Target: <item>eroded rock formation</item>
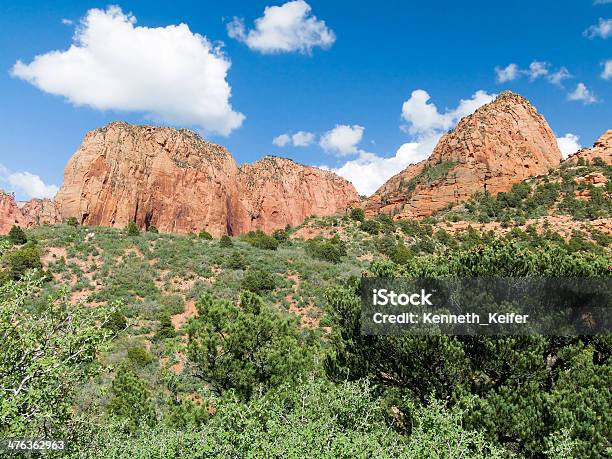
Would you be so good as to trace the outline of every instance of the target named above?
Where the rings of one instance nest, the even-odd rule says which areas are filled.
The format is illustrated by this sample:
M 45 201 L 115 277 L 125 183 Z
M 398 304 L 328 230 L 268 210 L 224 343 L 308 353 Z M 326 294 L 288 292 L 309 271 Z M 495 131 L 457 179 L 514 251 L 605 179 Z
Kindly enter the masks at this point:
M 582 149 L 568 157 L 565 161 L 568 162 L 576 162 L 581 158 L 592 162 L 597 157 L 602 159 L 607 165 L 612 165 L 612 130 L 608 130 L 594 143 L 593 147 Z
M 472 114 L 462 119 L 455 129 L 442 137 L 427 160 L 409 167 L 389 180 L 365 203 L 366 213 L 370 215 L 379 212 L 394 214 L 399 218 L 428 216 L 450 204 L 455 204 L 468 199 L 476 192 L 488 192 L 492 194 L 508 190 L 515 184 L 530 176 L 545 174 L 551 169 L 560 166 L 561 154 L 554 135 L 545 120 L 525 98 L 510 92 L 503 92 L 492 102 L 481 107 Z
M 0 190 L 0 234 L 7 234 L 13 225 L 24 227 L 29 227 L 35 224 L 43 224 L 48 223 L 53 224 L 61 221 L 57 205 L 52 201 L 48 199 L 33 199 L 24 203 L 17 202 L 12 194 L 8 194 Z
M 189 130 L 130 125 L 126 123 L 115 122 L 87 134 L 81 146 L 67 164 L 64 175 L 64 183 L 56 197 L 63 218 L 76 217 L 82 224 L 123 227 L 133 220 L 143 229 L 152 225 L 164 232 L 189 233 L 205 230 L 216 236 L 224 234 L 238 234 L 254 229 L 272 230 L 301 223 L 308 215 L 327 215 L 339 212 L 358 200 L 358 195 L 350 183 L 329 172 L 300 165 L 288 160 L 268 157 L 254 164 L 238 167 L 232 156 L 225 148 L 206 141 Z

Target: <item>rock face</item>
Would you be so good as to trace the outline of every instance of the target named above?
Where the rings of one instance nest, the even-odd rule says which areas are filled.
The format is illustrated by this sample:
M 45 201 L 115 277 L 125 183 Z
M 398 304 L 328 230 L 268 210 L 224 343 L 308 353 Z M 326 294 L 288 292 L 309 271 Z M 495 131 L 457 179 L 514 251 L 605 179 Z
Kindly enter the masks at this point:
M 59 207 L 56 202 L 49 199 L 38 199 L 34 198 L 24 203 L 20 210 L 25 218 L 29 221 L 31 225 L 36 224 L 54 224 L 62 222 L 61 213 L 60 215 Z
M 476 192 L 488 192 L 492 194 L 509 190 L 513 185 L 528 177 L 547 173 L 549 169 L 559 167 L 561 155 L 554 135 L 545 120 L 525 98 L 510 92 L 503 92 L 492 102 L 481 107 L 472 114 L 462 119 L 455 129 L 442 137 L 427 160 L 409 167 L 386 182 L 365 204 L 366 213 L 370 215 L 379 212 L 394 214 L 399 218 L 428 216 L 450 204 L 455 204 L 468 199 Z
M 7 234 L 13 225 L 24 227 L 28 227 L 37 224 L 41 224 L 48 223 L 53 224 L 61 221 L 57 205 L 52 201 L 48 199 L 33 199 L 24 203 L 17 203 L 13 195 L 0 191 L 0 234 Z
M 567 158 L 564 162 L 575 162 L 582 158 L 591 162 L 597 157 L 601 158 L 607 165 L 612 165 L 612 130 L 608 130 L 597 140 L 591 148 L 585 148 L 580 150 Z
M 359 201 L 356 191 L 348 182 L 331 172 L 312 167 L 303 166 L 284 158 L 268 156 L 254 163 L 241 166 L 238 175 L 238 181 L 240 189 L 238 207 L 233 216 L 232 231 L 238 234 L 257 229 L 269 232 L 287 225 L 295 226 L 300 224 L 310 215 L 322 216 L 340 212 L 350 205 Z
M 14 196 L 6 193 L 0 190 L 0 234 L 7 234 L 13 225 L 22 226 L 27 226 L 28 221 L 23 215 L 16 202 Z
M 359 199 L 352 185 L 331 173 L 299 165 L 287 160 L 267 158 L 257 163 L 239 168 L 231 155 L 225 148 L 206 141 L 189 130 L 130 125 L 126 123 L 115 122 L 87 134 L 81 146 L 69 161 L 65 169 L 63 185 L 56 197 L 63 218 L 76 217 L 82 224 L 123 227 L 133 220 L 143 229 L 152 225 L 164 232 L 187 233 L 205 230 L 215 236 L 226 234 L 237 234 L 254 229 L 271 230 L 297 224 L 310 214 L 327 215 L 341 211 Z

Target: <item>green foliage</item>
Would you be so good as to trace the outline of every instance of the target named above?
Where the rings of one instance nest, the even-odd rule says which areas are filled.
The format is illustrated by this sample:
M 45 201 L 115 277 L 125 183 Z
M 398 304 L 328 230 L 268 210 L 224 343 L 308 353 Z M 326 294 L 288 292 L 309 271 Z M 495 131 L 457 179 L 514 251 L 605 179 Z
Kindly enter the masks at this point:
M 110 336 L 104 325 L 108 319 L 108 311 L 104 308 L 73 308 L 67 305 L 65 291 L 41 299 L 38 292 L 43 283 L 32 274 L 27 274 L 20 282 L 9 282 L 0 288 L 0 376 L 0 437 L 45 436 L 56 437 L 67 433 L 75 426 L 72 405 L 74 392 L 78 385 L 86 382 L 95 369 L 91 364 L 101 346 Z M 31 309 L 32 300 L 42 299 L 35 311 Z
M 197 302 L 198 317 L 189 321 L 188 328 L 188 358 L 195 367 L 195 376 L 210 385 L 213 390 L 220 394 L 231 389 L 243 398 L 248 399 L 257 393 L 261 393 L 279 385 L 284 381 L 296 380 L 309 369 L 308 351 L 301 340 L 294 323 L 275 312 L 255 294 L 250 292 L 243 292 L 238 305 L 226 300 L 218 300 L 209 295 L 205 295 Z
M 333 263 L 339 263 L 343 257 L 347 255 L 346 244 L 341 240 L 337 234 L 329 239 L 325 239 L 319 236 L 308 241 L 306 246 L 306 250 L 309 255 L 315 258 Z
M 128 236 L 137 236 L 140 234 L 140 230 L 138 226 L 134 221 L 130 221 L 127 226 L 126 230 Z
M 13 225 L 10 230 L 8 234 L 8 238 L 11 243 L 15 245 L 21 245 L 27 243 L 28 239 L 23 229 L 19 226 Z
M 276 250 L 279 245 L 279 241 L 274 237 L 270 236 L 266 234 L 260 230 L 252 231 L 242 236 L 242 239 L 249 243 L 251 245 L 258 248 L 268 250 Z
M 176 332 L 169 316 L 164 314 L 160 319 L 158 328 L 155 337 L 158 340 L 162 340 L 176 337 Z
M 30 243 L 29 243 L 18 249 L 8 252 L 3 257 L 3 264 L 6 266 L 9 277 L 14 280 L 19 280 L 28 271 L 33 269 L 42 270 L 42 264 L 40 260 L 40 254 L 38 248 Z
M 110 415 L 126 421 L 125 427 L 130 431 L 134 431 L 139 425 L 145 424 L 152 425 L 155 419 L 155 413 L 149 392 L 145 382 L 138 376 L 130 366 L 126 365 L 121 365 L 118 369 L 111 386 L 112 397 L 110 400 L 107 408 Z
M 289 234 L 287 230 L 283 229 L 278 229 L 273 232 L 272 237 L 274 237 L 279 243 L 283 243 L 288 241 L 289 239 Z
M 482 459 L 511 457 L 510 453 L 487 442 L 480 433 L 465 429 L 461 424 L 461 411 L 447 409 L 442 403 L 433 401 L 429 407 L 417 407 L 413 410 L 411 435 L 406 437 L 396 433 L 390 424 L 388 413 L 377 401 L 375 391 L 365 382 L 347 382 L 335 385 L 321 379 L 307 381 L 297 386 L 284 385 L 246 403 L 234 397 L 213 398 L 217 410 L 204 426 L 178 430 L 162 425 L 151 428 L 144 426 L 137 436 L 127 435 L 119 430 L 108 429 L 87 438 L 93 443 L 83 448 L 84 458 L 108 459 L 112 458 L 147 459 L 219 457 L 232 457 L 347 458 L 360 457 L 417 459 L 426 458 L 455 459 L 463 458 Z
M 227 248 L 231 247 L 233 246 L 233 242 L 231 237 L 227 235 L 222 235 L 219 242 L 220 247 Z
M 125 315 L 118 310 L 113 310 L 115 311 L 111 312 L 105 324 L 105 328 L 109 329 L 114 335 L 126 329 L 127 327 L 127 321 Z
M 155 234 L 158 234 L 159 232 L 155 225 L 149 225 L 147 228 L 147 232 Z
M 128 360 L 138 367 L 144 367 L 152 362 L 152 357 L 148 351 L 142 346 L 134 346 L 127 349 L 127 356 Z
M 462 417 L 467 427 L 481 432 L 487 440 L 507 446 L 527 456 L 541 456 L 565 429 L 570 435 L 569 443 L 577 457 L 606 457 L 606 435 L 612 428 L 612 406 L 604 381 L 611 379 L 609 336 L 597 341 L 587 337 L 508 336 L 503 337 L 405 336 L 362 336 L 360 327 L 361 305 L 356 284 L 328 291 L 327 300 L 333 324 L 332 343 L 333 350 L 326 361 L 327 374 L 339 380 L 368 378 L 381 387 L 387 400 L 409 400 L 426 404 L 432 394 L 438 399 L 449 400 L 458 406 L 464 406 L 469 395 L 471 402 Z M 452 250 L 443 254 L 414 257 L 408 265 L 401 266 L 387 262 L 372 263 L 371 274 L 378 276 L 434 277 L 539 276 L 561 277 L 584 276 L 609 276 L 609 257 L 594 254 L 590 249 L 574 251 L 563 243 L 552 244 L 548 239 L 526 247 L 522 241 L 493 240 L 484 245 Z M 527 240 L 532 244 L 538 233 L 532 233 Z M 400 406 L 406 417 L 410 410 Z
M 350 215 L 351 219 L 355 221 L 362 222 L 365 220 L 365 214 L 363 209 L 358 207 L 351 209 Z
M 67 225 L 75 228 L 79 226 L 79 223 L 76 217 L 69 217 L 66 221 L 66 223 Z
M 373 220 L 364 220 L 361 224 L 360 226 L 361 230 L 369 234 L 373 235 L 377 235 L 380 231 L 380 225 L 377 221 Z
M 248 266 L 248 262 L 244 254 L 238 250 L 234 250 L 228 254 L 224 257 L 224 266 L 230 269 L 235 270 L 245 270 Z
M 212 240 L 213 238 L 213 237 L 210 233 L 205 230 L 202 230 L 198 235 L 199 238 L 206 240 Z
M 276 286 L 276 279 L 274 275 L 261 269 L 251 269 L 245 273 L 241 283 L 242 289 L 254 293 L 261 294 L 273 290 Z

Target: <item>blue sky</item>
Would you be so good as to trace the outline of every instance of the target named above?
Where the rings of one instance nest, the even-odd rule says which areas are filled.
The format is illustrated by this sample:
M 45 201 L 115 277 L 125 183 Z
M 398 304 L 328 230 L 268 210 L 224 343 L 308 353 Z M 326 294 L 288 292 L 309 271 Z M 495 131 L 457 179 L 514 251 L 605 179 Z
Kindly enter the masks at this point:
M 545 117 L 566 149 L 588 146 L 612 124 L 612 1 L 600 0 L 490 2 L 486 1 L 300 1 L 288 3 L 280 1 L 187 2 L 125 1 L 115 3 L 120 9 L 98 2 L 5 1 L 0 3 L 0 187 L 15 192 L 19 199 L 52 194 L 62 181 L 64 167 L 87 131 L 118 119 L 130 122 L 188 127 L 227 147 L 239 163 L 254 161 L 269 153 L 284 156 L 305 164 L 327 166 L 353 181 L 360 192 L 367 194 L 408 163 L 427 156 L 441 132 L 506 88 L 528 97 Z M 80 24 L 81 42 L 74 42 L 75 27 Z

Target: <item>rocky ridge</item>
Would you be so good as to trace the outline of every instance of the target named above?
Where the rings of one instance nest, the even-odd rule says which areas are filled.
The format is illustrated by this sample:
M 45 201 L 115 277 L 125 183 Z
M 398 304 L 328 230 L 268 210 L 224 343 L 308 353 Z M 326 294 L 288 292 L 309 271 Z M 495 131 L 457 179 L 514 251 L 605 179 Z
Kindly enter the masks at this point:
M 576 162 L 581 158 L 590 162 L 592 162 L 597 157 L 603 160 L 607 165 L 612 165 L 612 129 L 606 131 L 594 144 L 592 148 L 584 148 L 573 154 L 568 157 L 564 162 Z
M 352 184 L 332 173 L 279 158 L 267 157 L 253 164 L 238 167 L 233 157 L 225 148 L 206 141 L 189 130 L 130 125 L 122 122 L 115 122 L 87 134 L 81 146 L 69 161 L 65 169 L 63 185 L 56 197 L 63 218 L 75 217 L 81 224 L 124 227 L 132 220 L 144 229 L 152 225 L 162 232 L 189 233 L 205 230 L 215 236 L 226 234 L 234 235 L 257 229 L 269 232 L 290 225 L 296 225 L 312 214 L 321 216 L 340 212 L 358 201 L 358 196 Z
M 477 109 L 473 114 L 463 118 L 454 130 L 442 136 L 428 160 L 410 166 L 392 178 L 363 204 L 367 215 L 383 212 L 394 215 L 398 218 L 410 218 L 427 216 L 449 205 L 467 200 L 476 192 L 496 193 L 509 190 L 513 185 L 528 177 L 546 174 L 549 169 L 558 167 L 561 161 L 561 154 L 554 135 L 543 116 L 523 97 L 508 91 L 501 94 L 493 101 Z

